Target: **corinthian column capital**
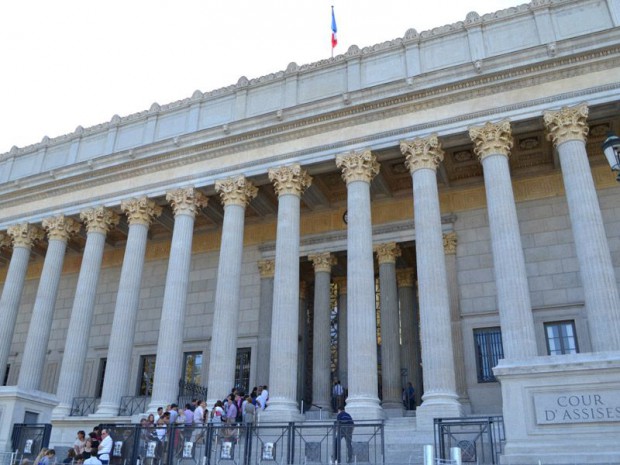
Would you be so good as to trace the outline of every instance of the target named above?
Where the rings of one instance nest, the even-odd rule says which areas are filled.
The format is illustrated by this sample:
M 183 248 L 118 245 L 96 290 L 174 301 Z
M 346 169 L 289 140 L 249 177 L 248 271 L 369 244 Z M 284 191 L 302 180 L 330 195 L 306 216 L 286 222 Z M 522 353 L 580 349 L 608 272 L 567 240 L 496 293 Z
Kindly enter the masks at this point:
M 177 189 L 167 192 L 166 199 L 171 205 L 174 215 L 183 214 L 195 217 L 198 209 L 207 205 L 208 199 L 203 194 L 192 187 L 186 187 Z
M 471 127 L 469 130 L 469 135 L 474 145 L 474 151 L 480 160 L 487 156 L 500 154 L 509 157 L 513 143 L 510 124 L 507 119 L 496 124 L 488 122 L 483 126 L 479 127 Z
M 404 141 L 400 142 L 400 152 L 406 156 L 405 163 L 406 167 L 410 170 L 411 174 L 420 169 L 430 169 L 435 171 L 444 158 L 444 154 L 436 133 L 425 138 L 416 138 L 412 140 Z
M 35 241 L 42 240 L 45 236 L 44 231 L 36 226 L 25 223 L 13 225 L 7 229 L 7 233 L 13 238 L 13 247 L 20 247 L 30 249 Z
M 414 287 L 413 270 L 412 268 L 408 268 L 404 269 L 397 269 L 396 271 L 397 287 Z
M 589 111 L 586 104 L 581 104 L 574 107 L 564 107 L 558 111 L 545 111 L 543 116 L 546 127 L 548 131 L 547 139 L 552 141 L 556 147 L 562 143 L 571 140 L 576 140 L 585 142 L 589 131 L 586 120 L 588 116 Z
M 86 209 L 80 213 L 80 218 L 85 224 L 87 232 L 97 232 L 105 235 L 111 228 L 119 223 L 119 216 L 114 212 L 102 206 L 98 206 L 98 207 Z
M 270 169 L 268 175 L 270 181 L 274 184 L 274 188 L 278 196 L 290 194 L 300 197 L 305 190 L 311 185 L 312 179 L 308 174 L 306 170 L 302 169 L 300 164 L 294 164 L 292 165 L 279 167 Z
M 242 175 L 221 180 L 217 180 L 215 184 L 215 189 L 220 195 L 221 202 L 224 206 L 231 205 L 238 205 L 245 208 L 251 200 L 255 198 L 259 190 L 244 176 Z
M 318 272 L 324 272 L 331 273 L 332 266 L 336 264 L 337 260 L 335 256 L 328 252 L 323 253 L 312 254 L 307 257 L 313 264 L 315 273 Z
M 387 263 L 396 263 L 396 258 L 401 256 L 402 252 L 399 246 L 394 242 L 386 243 L 378 244 L 374 246 L 374 252 L 377 254 L 377 258 L 379 265 Z
M 121 209 L 126 213 L 129 225 L 137 224 L 141 224 L 148 227 L 154 218 L 160 216 L 163 209 L 154 202 L 146 197 L 142 197 L 140 198 L 134 198 L 125 200 L 121 202 Z
M 449 233 L 443 234 L 443 238 L 444 252 L 447 255 L 452 255 L 456 254 L 457 240 L 457 235 L 454 231 Z
M 63 215 L 58 215 L 58 216 L 47 218 L 42 221 L 42 226 L 47 230 L 48 238 L 51 240 L 67 241 L 71 235 L 76 234 L 79 232 L 81 225 L 76 221 Z
M 342 170 L 342 177 L 348 186 L 349 182 L 360 181 L 370 183 L 375 176 L 379 173 L 380 165 L 370 150 L 347 153 L 336 156 L 336 166 Z
M 259 260 L 258 263 L 260 278 L 265 279 L 269 278 L 273 278 L 275 273 L 275 260 Z

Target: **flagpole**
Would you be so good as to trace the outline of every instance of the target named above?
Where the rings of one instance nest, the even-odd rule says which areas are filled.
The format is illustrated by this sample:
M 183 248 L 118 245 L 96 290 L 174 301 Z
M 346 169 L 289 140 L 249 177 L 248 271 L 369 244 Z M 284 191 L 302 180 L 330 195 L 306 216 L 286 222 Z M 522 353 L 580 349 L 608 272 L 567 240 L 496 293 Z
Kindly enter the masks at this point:
M 334 52 L 334 48 L 333 43 L 332 41 L 331 48 L 331 57 L 333 60 Z M 332 12 L 332 25 L 333 23 L 334 11 L 334 7 L 332 4 L 331 8 Z M 333 30 L 332 33 L 333 35 Z

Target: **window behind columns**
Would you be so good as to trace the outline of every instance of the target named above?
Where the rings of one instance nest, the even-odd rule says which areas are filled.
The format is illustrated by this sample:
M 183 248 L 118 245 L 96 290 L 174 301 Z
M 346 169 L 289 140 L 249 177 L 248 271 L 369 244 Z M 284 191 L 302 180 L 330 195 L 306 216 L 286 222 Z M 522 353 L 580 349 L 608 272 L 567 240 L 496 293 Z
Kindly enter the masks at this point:
M 107 362 L 107 358 L 101 358 L 99 364 L 98 374 L 97 381 L 95 397 L 101 398 L 103 387 L 105 376 Z
M 477 370 L 478 383 L 496 382 L 497 381 L 491 368 L 495 367 L 500 359 L 504 358 L 501 331 L 499 327 L 486 328 L 474 329 L 474 335 Z
M 251 359 L 251 348 L 238 348 L 236 356 L 235 383 L 235 387 L 247 394 L 249 394 L 250 363 Z
M 579 352 L 574 320 L 568 320 L 566 321 L 549 322 L 544 324 L 548 355 L 574 354 Z
M 139 369 L 140 376 L 138 393 L 137 396 L 151 396 L 155 369 L 156 359 L 156 355 L 147 355 L 141 356 L 140 361 L 140 371 Z
M 202 359 L 202 352 L 184 352 L 183 377 L 183 381 L 187 384 L 191 384 L 202 385 L 201 381 Z

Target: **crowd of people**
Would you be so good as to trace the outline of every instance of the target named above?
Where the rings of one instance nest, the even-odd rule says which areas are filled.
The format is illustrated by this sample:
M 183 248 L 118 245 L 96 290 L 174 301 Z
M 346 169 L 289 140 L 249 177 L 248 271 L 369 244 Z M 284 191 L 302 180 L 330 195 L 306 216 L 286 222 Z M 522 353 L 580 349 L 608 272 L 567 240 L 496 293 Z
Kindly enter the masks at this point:
M 67 451 L 67 457 L 62 460 L 62 464 L 87 465 L 108 465 L 109 463 L 113 445 L 112 440 L 107 430 L 96 427 L 87 436 L 84 430 L 77 431 L 77 436 L 72 448 Z M 55 450 L 43 448 L 32 462 L 32 465 L 51 465 L 58 463 Z M 22 461 L 22 465 L 30 465 L 30 461 Z

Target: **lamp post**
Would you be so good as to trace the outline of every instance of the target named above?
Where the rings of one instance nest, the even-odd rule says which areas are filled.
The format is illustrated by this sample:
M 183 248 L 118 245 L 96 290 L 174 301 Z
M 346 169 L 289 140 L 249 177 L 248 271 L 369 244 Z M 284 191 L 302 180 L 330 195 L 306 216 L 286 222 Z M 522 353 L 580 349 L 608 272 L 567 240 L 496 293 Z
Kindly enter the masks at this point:
M 613 171 L 618 172 L 616 179 L 620 183 L 620 137 L 616 136 L 613 131 L 608 131 L 606 140 L 603 142 L 602 147 L 606 158 L 612 170 Z

